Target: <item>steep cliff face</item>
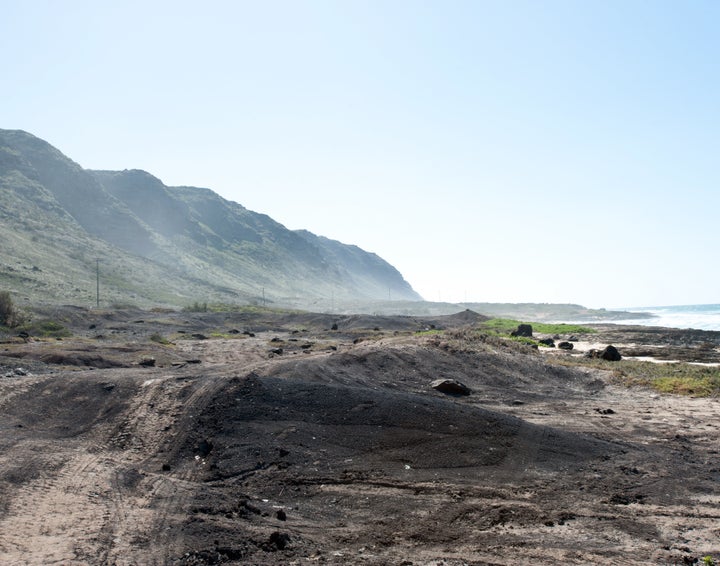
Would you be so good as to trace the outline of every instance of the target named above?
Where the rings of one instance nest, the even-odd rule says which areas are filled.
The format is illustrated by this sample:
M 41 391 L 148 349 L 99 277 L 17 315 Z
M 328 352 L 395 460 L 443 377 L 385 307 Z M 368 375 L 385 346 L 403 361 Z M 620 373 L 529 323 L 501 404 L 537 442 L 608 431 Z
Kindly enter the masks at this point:
M 23 131 L 0 130 L 0 216 L 7 220 L 0 232 L 6 233 L 6 259 L 19 263 L 45 264 L 54 274 L 53 281 L 44 281 L 42 267 L 35 270 L 25 286 L 0 274 L 0 282 L 13 290 L 50 299 L 70 302 L 78 296 L 62 283 L 62 264 L 80 283 L 80 297 L 89 296 L 86 288 L 94 272 L 92 259 L 102 259 L 114 273 L 106 292 L 120 300 L 139 302 L 158 301 L 178 303 L 202 299 L 202 295 L 219 300 L 252 301 L 261 296 L 279 304 L 311 305 L 324 297 L 353 300 L 420 299 L 398 271 L 376 255 L 305 231 L 290 231 L 266 215 L 255 213 L 206 189 L 191 187 L 169 187 L 147 172 L 136 170 L 114 171 L 85 170 L 49 144 Z M 9 254 L 9 242 L 13 241 L 13 253 Z

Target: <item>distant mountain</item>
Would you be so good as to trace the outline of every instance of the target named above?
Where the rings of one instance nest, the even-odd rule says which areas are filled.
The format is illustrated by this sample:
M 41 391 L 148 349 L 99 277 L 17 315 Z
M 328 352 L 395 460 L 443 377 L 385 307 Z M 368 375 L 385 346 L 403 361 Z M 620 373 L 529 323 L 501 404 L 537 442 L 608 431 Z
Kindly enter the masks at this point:
M 395 300 L 419 301 L 420 297 L 396 269 L 376 255 L 305 231 L 291 231 L 264 214 L 255 213 L 202 187 L 168 187 L 148 172 L 136 170 L 114 171 L 86 171 L 47 142 L 20 130 L 0 130 L 0 287 L 28 299 L 72 303 L 96 300 L 96 275 L 99 268 L 102 303 L 129 303 L 144 306 L 165 304 L 179 306 L 196 302 L 249 302 L 306 308 L 344 302 Z

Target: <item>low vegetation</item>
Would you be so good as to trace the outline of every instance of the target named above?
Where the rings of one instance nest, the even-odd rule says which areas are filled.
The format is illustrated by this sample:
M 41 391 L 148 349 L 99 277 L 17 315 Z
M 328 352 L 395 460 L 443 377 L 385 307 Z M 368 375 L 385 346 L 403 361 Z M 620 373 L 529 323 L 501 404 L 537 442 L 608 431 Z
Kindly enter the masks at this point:
M 192 313 L 208 312 L 208 303 L 206 302 L 201 303 L 196 301 L 191 305 L 184 307 L 183 310 L 185 312 L 194 312 Z
M 62 324 L 52 320 L 34 320 L 18 325 L 14 330 L 21 332 L 26 332 L 29 336 L 44 338 L 66 338 L 72 336 L 72 332 Z
M 17 326 L 23 322 L 23 317 L 15 306 L 9 291 L 0 291 L 0 326 L 12 328 Z
M 172 343 L 171 341 L 163 336 L 158 332 L 154 332 L 154 333 L 150 335 L 149 340 L 156 343 L 164 345 L 171 345 Z
M 508 334 L 516 329 L 521 324 L 529 324 L 533 327 L 533 332 L 544 334 L 558 335 L 567 334 L 587 334 L 596 333 L 595 329 L 585 326 L 574 324 L 557 323 L 557 324 L 533 322 L 532 323 L 504 318 L 493 318 L 479 325 L 481 329 L 495 331 L 502 334 L 504 333 Z
M 633 360 L 623 360 L 619 362 L 610 362 L 598 359 L 593 359 L 582 357 L 557 357 L 552 362 L 564 365 L 590 367 L 610 371 L 616 383 L 626 386 L 641 386 L 650 387 L 660 392 L 700 397 L 711 397 L 720 396 L 720 368 L 716 367 L 684 363 L 661 363 Z
M 215 313 L 246 313 L 250 314 L 267 313 L 290 314 L 294 314 L 306 312 L 298 309 L 282 308 L 264 306 L 248 304 L 220 303 L 212 303 L 195 301 L 194 303 L 183 308 L 183 312 L 200 313 L 212 312 Z

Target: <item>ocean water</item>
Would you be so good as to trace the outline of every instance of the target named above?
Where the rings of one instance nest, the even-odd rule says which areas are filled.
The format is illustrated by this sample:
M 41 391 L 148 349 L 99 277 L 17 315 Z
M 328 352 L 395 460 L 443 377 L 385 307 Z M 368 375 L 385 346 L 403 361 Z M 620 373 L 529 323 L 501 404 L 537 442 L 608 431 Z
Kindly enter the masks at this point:
M 709 304 L 707 305 L 663 306 L 655 307 L 638 307 L 621 309 L 626 311 L 648 313 L 655 315 L 651 318 L 632 319 L 617 321 L 621 324 L 634 324 L 652 326 L 659 326 L 684 329 L 715 330 L 720 331 L 720 304 Z

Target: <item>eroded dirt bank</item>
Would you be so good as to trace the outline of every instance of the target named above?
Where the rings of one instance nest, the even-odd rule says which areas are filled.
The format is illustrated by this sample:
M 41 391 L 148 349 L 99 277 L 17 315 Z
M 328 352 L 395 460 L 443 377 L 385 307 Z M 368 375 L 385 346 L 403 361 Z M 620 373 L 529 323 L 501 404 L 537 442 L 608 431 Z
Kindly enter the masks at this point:
M 450 347 L 434 334 L 415 334 L 416 330 L 472 324 L 471 315 L 435 320 L 318 317 L 277 319 L 134 315 L 88 323 L 80 316 L 74 339 L 5 344 L 0 395 L 0 564 L 476 564 L 633 563 L 683 564 L 706 555 L 720 555 L 720 404 L 717 399 L 690 399 L 612 386 L 601 371 L 554 366 L 532 350 L 486 344 Z M 456 378 L 473 389 L 470 396 L 451 397 L 428 387 L 436 378 Z M 93 362 L 68 364 L 88 354 L 116 364 L 91 370 Z M 175 343 L 166 345 L 146 340 L 159 331 Z M 155 366 L 137 364 L 153 356 Z

